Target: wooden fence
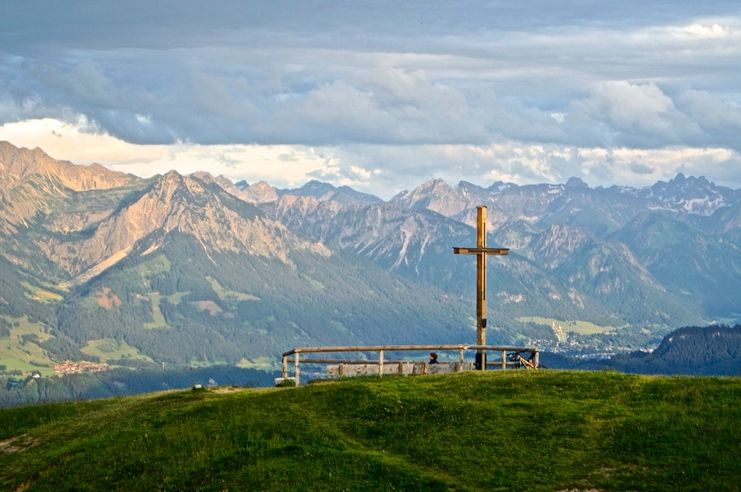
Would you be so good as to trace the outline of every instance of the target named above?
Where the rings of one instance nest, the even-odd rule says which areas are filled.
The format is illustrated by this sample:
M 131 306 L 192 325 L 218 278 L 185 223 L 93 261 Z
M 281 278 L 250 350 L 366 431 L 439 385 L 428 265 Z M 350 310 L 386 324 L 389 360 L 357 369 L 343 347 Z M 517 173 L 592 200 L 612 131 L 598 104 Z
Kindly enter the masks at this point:
M 483 370 L 487 367 L 502 369 L 509 367 L 523 367 L 529 369 L 537 369 L 539 365 L 539 349 L 532 347 L 448 344 L 449 345 L 395 345 L 307 347 L 295 348 L 283 353 L 281 361 L 282 377 L 276 380 L 277 384 L 284 381 L 293 380 L 295 386 L 300 386 L 301 364 L 326 364 L 337 365 L 337 374 L 341 376 L 353 373 L 353 371 L 343 371 L 343 367 L 362 366 L 377 366 L 377 370 L 372 372 L 381 377 L 385 374 L 395 373 L 402 374 L 410 373 L 449 372 L 458 372 L 471 369 L 474 364 L 465 362 L 466 352 L 475 352 L 500 354 L 500 359 L 488 361 L 479 369 Z M 386 352 L 413 351 L 458 352 L 458 360 L 452 363 L 430 364 L 424 362 L 405 360 L 385 360 Z M 363 359 L 334 358 L 330 357 L 301 357 L 302 354 L 359 353 L 368 353 L 377 352 L 377 358 Z M 293 378 L 289 374 L 289 356 L 293 356 Z M 445 371 L 438 371 L 444 367 L 449 369 Z M 530 355 L 526 358 L 522 355 L 526 353 Z M 421 371 L 416 370 L 415 367 L 420 367 Z

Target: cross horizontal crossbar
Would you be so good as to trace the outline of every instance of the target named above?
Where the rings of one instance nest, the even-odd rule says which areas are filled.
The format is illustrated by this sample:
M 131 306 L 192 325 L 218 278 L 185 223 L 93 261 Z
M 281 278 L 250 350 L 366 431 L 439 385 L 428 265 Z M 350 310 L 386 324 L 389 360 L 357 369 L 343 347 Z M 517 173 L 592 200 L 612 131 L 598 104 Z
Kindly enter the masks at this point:
M 454 247 L 453 250 L 454 254 L 472 254 L 476 255 L 481 254 L 506 255 L 510 252 L 508 248 L 482 248 L 478 247 L 474 248 Z

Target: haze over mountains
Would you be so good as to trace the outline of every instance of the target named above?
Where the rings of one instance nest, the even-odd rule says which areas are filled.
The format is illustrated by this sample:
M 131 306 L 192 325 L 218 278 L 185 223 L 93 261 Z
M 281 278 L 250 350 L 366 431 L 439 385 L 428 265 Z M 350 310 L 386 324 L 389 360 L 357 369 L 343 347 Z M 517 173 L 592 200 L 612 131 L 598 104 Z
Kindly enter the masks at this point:
M 89 359 L 134 366 L 165 362 L 177 364 L 265 364 L 280 351 L 303 344 L 395 342 L 461 342 L 473 339 L 474 261 L 452 255 L 452 247 L 472 245 L 475 237 L 472 225 L 477 204 L 488 205 L 491 244 L 513 249 L 509 257 L 489 259 L 490 342 L 495 343 L 536 343 L 548 349 L 579 353 L 626 351 L 654 344 L 670 330 L 684 325 L 734 321 L 741 317 L 741 191 L 715 185 L 704 178 L 682 176 L 642 189 L 623 187 L 591 188 L 576 178 L 564 184 L 519 185 L 499 182 L 485 188 L 465 181 L 454 186 L 432 179 L 387 201 L 349 188 L 313 181 L 296 190 L 275 189 L 267 183 L 237 183 L 202 172 L 187 176 L 173 172 L 147 179 L 111 171 L 101 166 L 78 166 L 52 159 L 41 150 L 20 149 L 0 142 L 0 365 L 2 370 L 49 370 L 55 360 Z

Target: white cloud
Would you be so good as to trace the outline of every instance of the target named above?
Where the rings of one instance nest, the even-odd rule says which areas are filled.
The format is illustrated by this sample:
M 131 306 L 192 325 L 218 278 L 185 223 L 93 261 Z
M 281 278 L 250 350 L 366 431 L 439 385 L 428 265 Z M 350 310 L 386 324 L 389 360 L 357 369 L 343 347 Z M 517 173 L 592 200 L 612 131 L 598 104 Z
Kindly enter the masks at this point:
M 624 81 L 611 81 L 596 85 L 590 97 L 573 103 L 567 122 L 574 121 L 577 128 L 582 125 L 602 128 L 606 144 L 647 146 L 657 145 L 673 145 L 705 139 L 710 140 L 697 123 L 688 115 L 677 110 L 672 99 L 654 84 L 634 84 Z
M 741 40 L 741 30 L 733 26 L 723 25 L 716 23 L 708 24 L 695 23 L 687 25 L 662 30 L 662 31 L 680 41 L 711 40 L 723 40 L 736 41 Z
M 131 144 L 110 135 L 96 131 L 84 117 L 80 117 L 72 124 L 54 118 L 33 119 L 12 123 L 7 123 L 0 126 L 0 140 L 6 140 L 17 146 L 32 148 L 39 147 L 53 157 L 78 163 L 100 162 L 110 166 L 141 162 L 149 162 L 162 158 L 168 153 L 168 145 L 139 145 Z
M 741 154 L 728 148 L 703 148 L 681 147 L 645 149 L 565 146 L 558 144 L 531 144 L 513 141 L 484 145 L 457 144 L 423 145 L 348 145 L 315 147 L 298 145 L 204 145 L 182 142 L 170 145 L 150 145 L 132 144 L 98 131 L 81 117 L 75 125 L 52 119 L 32 120 L 0 126 L 0 140 L 7 140 L 16 145 L 30 147 L 39 146 L 53 157 L 79 163 L 99 162 L 114 169 L 147 177 L 174 169 L 183 174 L 204 170 L 216 175 L 224 175 L 234 180 L 245 179 L 249 182 L 265 180 L 278 187 L 296 187 L 311 179 L 322 179 L 338 185 L 347 185 L 388 198 L 403 189 L 411 188 L 430 178 L 442 178 L 453 184 L 464 179 L 484 186 L 499 180 L 519 183 L 564 182 L 571 176 L 580 177 L 593 186 L 617 184 L 647 186 L 660 179 L 669 179 L 679 172 L 691 175 L 703 175 L 722 184 L 738 187 L 741 183 L 737 172 L 741 167 Z
M 107 134 L 94 131 L 81 116 L 76 125 L 49 118 L 0 125 L 0 140 L 7 140 L 15 145 L 32 148 L 38 146 L 54 158 L 73 161 L 79 164 L 97 162 L 117 170 L 145 177 L 165 173 L 172 169 L 184 174 L 205 170 L 214 175 L 224 175 L 235 180 L 245 179 L 249 182 L 267 180 L 276 186 L 294 186 L 302 184 L 316 173 L 337 174 L 339 184 L 355 184 L 352 180 L 343 179 L 337 171 L 341 165 L 331 153 L 306 146 L 274 145 L 203 145 L 181 142 L 170 145 L 152 145 L 132 144 Z M 361 180 L 374 174 L 359 167 L 351 169 Z

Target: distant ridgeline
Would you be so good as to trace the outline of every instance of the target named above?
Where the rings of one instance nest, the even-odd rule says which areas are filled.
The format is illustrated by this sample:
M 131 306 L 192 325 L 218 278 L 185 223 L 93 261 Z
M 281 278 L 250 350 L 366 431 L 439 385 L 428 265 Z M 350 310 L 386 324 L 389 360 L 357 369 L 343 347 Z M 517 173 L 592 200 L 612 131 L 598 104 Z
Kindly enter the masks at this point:
M 614 369 L 624 372 L 648 374 L 728 375 L 741 375 L 741 325 L 730 326 L 714 325 L 705 327 L 685 327 L 674 331 L 665 336 L 660 345 L 651 352 L 641 351 L 616 355 L 609 359 L 591 360 L 580 360 L 556 354 L 542 354 L 543 364 L 553 368 Z
M 348 188 L 312 181 L 298 189 L 277 189 L 266 183 L 237 183 L 202 172 L 184 176 L 174 172 L 145 179 L 96 166 L 79 166 L 50 157 L 40 149 L 23 149 L 0 141 L 0 376 L 22 380 L 37 373 L 41 379 L 54 377 L 57 368 L 129 369 L 223 365 L 276 370 L 280 352 L 299 346 L 474 342 L 474 264 L 453 255 L 452 246 L 472 244 L 477 205 L 487 205 L 488 246 L 512 249 L 506 259 L 491 259 L 488 264 L 488 344 L 530 345 L 567 355 L 617 354 L 655 347 L 675 327 L 737 320 L 741 303 L 741 190 L 719 186 L 703 178 L 682 176 L 641 189 L 615 186 L 591 188 L 576 178 L 564 184 L 519 185 L 499 182 L 484 188 L 464 181 L 452 186 L 433 179 L 386 201 Z

